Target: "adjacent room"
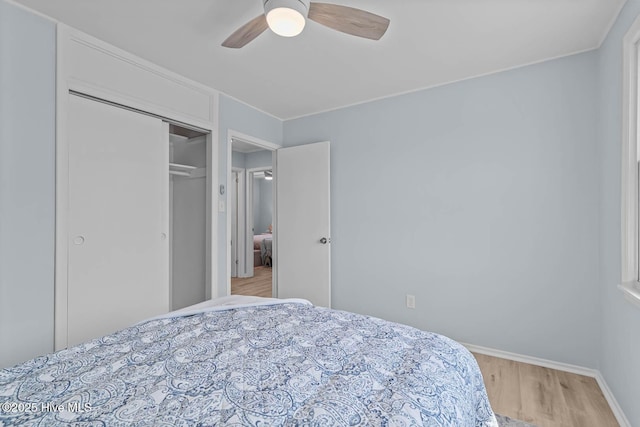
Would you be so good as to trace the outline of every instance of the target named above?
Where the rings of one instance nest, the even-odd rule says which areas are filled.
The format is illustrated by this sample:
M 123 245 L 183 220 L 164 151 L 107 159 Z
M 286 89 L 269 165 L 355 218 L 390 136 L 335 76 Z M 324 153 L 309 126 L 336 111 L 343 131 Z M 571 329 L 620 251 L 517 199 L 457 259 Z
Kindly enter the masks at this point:
M 273 251 L 273 208 L 274 204 L 273 189 L 273 166 L 272 151 L 243 141 L 236 137 L 231 141 L 232 157 L 232 168 L 230 186 L 230 196 L 231 236 L 230 240 L 231 252 L 230 263 L 231 295 L 249 295 L 270 298 L 273 294 L 273 270 L 275 262 Z
M 0 0 L 0 425 L 295 425 L 340 426 L 419 425 L 495 427 L 640 426 L 640 289 L 639 210 L 640 0 L 448 0 L 408 1 L 210 0 L 156 1 Z

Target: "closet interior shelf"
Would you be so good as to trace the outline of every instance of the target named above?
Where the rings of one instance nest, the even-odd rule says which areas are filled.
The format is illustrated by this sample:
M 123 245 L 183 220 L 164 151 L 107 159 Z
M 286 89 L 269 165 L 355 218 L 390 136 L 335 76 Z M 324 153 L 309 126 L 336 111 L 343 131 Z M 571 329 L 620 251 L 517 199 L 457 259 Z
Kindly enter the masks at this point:
M 194 166 L 186 165 L 175 163 L 169 163 L 169 173 L 173 175 L 189 177 L 198 168 Z

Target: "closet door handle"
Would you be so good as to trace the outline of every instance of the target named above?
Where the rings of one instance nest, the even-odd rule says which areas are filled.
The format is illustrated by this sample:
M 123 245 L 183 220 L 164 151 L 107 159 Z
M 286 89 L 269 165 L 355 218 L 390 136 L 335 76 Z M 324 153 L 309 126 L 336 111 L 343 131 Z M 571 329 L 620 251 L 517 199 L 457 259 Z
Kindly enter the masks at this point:
M 320 239 L 320 243 L 322 244 L 326 244 L 331 242 L 330 238 L 328 239 L 325 237 L 324 237 Z
M 73 240 L 73 243 L 76 245 L 82 245 L 84 243 L 85 239 L 82 235 L 78 235 L 80 236 L 76 236 Z
M 167 234 L 165 233 L 161 233 L 161 240 L 164 241 L 167 239 Z

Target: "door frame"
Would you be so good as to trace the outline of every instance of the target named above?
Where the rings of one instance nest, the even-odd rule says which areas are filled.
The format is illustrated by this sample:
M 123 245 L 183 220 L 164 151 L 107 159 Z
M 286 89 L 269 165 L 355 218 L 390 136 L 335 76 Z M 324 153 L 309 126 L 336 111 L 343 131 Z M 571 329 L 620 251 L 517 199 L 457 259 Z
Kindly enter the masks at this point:
M 226 180 L 228 184 L 232 178 L 232 144 L 234 140 L 241 141 L 272 152 L 272 167 L 275 177 L 276 163 L 276 151 L 283 146 L 231 129 L 227 131 L 227 167 Z M 231 246 L 230 242 L 231 228 L 231 213 L 229 208 L 226 211 L 227 224 L 226 231 L 227 235 L 226 242 L 226 259 L 225 263 L 219 263 L 220 266 L 229 264 L 228 260 L 231 258 Z M 273 200 L 273 222 L 274 226 L 273 231 L 273 244 L 272 248 L 274 258 L 277 259 L 277 231 L 275 226 L 277 215 L 276 191 L 274 185 Z M 272 269 L 272 296 L 277 297 L 277 261 Z M 227 271 L 226 295 L 231 295 L 231 272 Z M 229 206 L 231 196 L 227 190 L 226 204 Z M 247 249 L 245 246 L 245 264 L 247 263 L 246 258 Z M 251 244 L 250 249 L 254 248 Z
M 236 242 L 236 254 L 237 258 L 236 267 L 236 277 L 247 277 L 246 269 L 244 265 L 246 223 L 245 206 L 246 199 L 245 192 L 245 187 L 246 171 L 244 168 L 232 167 L 229 182 L 233 181 L 233 174 L 238 173 L 238 182 L 236 188 L 236 192 L 235 196 L 237 200 L 236 215 L 237 217 L 236 232 L 235 238 Z M 229 211 L 228 216 L 231 218 L 232 211 L 230 207 L 232 201 L 230 191 L 229 196 L 230 202 L 227 206 Z M 232 231 L 233 227 L 231 226 L 230 233 L 229 243 L 230 247 L 233 238 Z M 230 259 L 231 257 L 231 249 L 230 251 Z M 231 270 L 230 277 L 232 272 Z

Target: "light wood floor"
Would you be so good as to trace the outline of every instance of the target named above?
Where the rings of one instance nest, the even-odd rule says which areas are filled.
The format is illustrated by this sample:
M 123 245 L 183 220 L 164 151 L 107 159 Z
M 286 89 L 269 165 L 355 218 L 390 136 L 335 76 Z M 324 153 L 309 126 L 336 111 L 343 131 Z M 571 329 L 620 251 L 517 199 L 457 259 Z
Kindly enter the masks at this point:
M 254 267 L 254 276 L 250 278 L 231 278 L 231 295 L 244 295 L 264 297 L 272 297 L 272 268 L 263 266 Z
M 494 412 L 534 424 L 539 427 L 615 427 L 619 426 L 595 379 L 588 377 L 494 357 L 474 353 L 483 375 L 490 402 Z

